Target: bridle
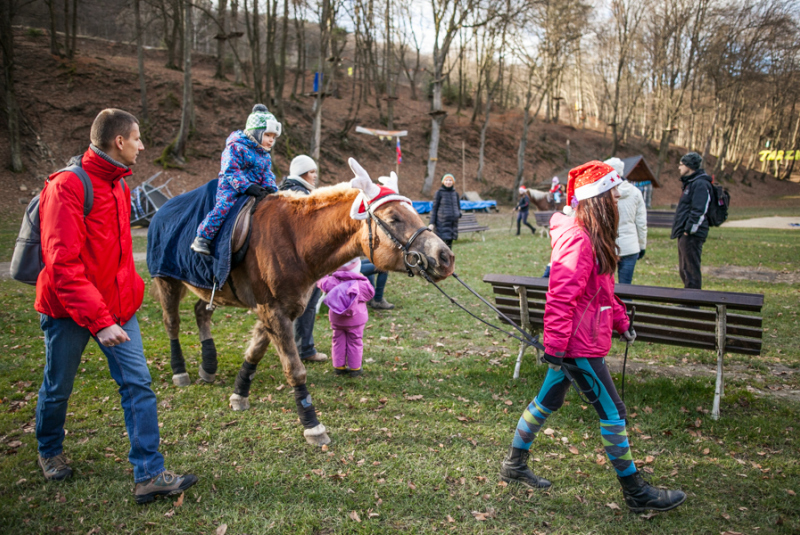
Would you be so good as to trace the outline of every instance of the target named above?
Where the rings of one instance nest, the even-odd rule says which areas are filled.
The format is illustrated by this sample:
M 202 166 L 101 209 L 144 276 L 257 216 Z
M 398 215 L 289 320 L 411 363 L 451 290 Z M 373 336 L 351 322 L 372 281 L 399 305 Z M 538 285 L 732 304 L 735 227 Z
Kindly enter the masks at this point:
M 428 261 L 426 256 L 418 251 L 413 251 L 410 249 L 416 239 L 424 232 L 430 230 L 427 226 L 419 227 L 405 243 L 401 243 L 400 239 L 396 237 L 389 226 L 385 222 L 375 215 L 372 209 L 367 208 L 368 219 L 367 219 L 369 250 L 369 255 L 370 261 L 374 263 L 373 257 L 374 249 L 374 241 L 372 229 L 372 220 L 376 225 L 376 229 L 380 228 L 403 254 L 403 259 L 406 270 L 409 277 L 414 277 L 416 269 L 427 281 L 432 282 L 426 271 L 428 267 Z

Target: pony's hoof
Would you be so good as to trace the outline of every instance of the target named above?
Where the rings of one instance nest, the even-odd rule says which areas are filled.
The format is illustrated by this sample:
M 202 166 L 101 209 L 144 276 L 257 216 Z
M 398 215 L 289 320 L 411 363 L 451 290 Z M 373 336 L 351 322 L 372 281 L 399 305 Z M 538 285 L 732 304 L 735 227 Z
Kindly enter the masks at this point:
M 174 374 L 172 377 L 173 383 L 175 386 L 182 387 L 189 386 L 191 383 L 190 378 L 188 373 L 183 373 L 179 374 Z
M 200 379 L 204 382 L 207 383 L 212 384 L 215 382 L 215 378 L 216 374 L 210 374 L 204 371 L 204 370 L 201 366 L 198 371 Z
M 242 411 L 249 410 L 250 407 L 249 398 L 240 396 L 240 395 L 233 393 L 229 399 L 230 404 L 230 408 L 235 411 Z
M 304 430 L 304 436 L 309 444 L 320 447 L 328 444 L 332 441 L 327 434 L 325 426 L 322 423 L 312 428 Z

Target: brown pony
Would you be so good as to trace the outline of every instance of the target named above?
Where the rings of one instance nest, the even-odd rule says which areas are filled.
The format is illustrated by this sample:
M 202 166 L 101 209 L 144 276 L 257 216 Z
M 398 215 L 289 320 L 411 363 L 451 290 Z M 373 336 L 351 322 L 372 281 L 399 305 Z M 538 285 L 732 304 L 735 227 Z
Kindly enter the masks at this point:
M 555 204 L 552 193 L 531 189 L 527 189 L 526 192 L 528 195 L 532 205 L 536 208 L 536 211 L 560 211 L 564 206 L 564 198 L 566 197 L 562 192 L 562 202 Z
M 312 288 L 317 280 L 359 255 L 369 255 L 379 270 L 406 272 L 404 255 L 375 221 L 351 218 L 351 207 L 357 198 L 373 199 L 369 192 L 378 189 L 367 176 L 366 182 L 339 185 L 317 189 L 307 196 L 286 192 L 271 195 L 258 204 L 252 218 L 250 243 L 243 262 L 232 269 L 228 281 L 214 296 L 214 305 L 244 307 L 254 310 L 258 318 L 230 399 L 232 410 L 249 410 L 249 389 L 258 364 L 271 342 L 276 347 L 286 380 L 293 387 L 299 416 L 305 428 L 304 435 L 309 443 L 320 446 L 330 442 L 324 425 L 319 422 L 306 386 L 306 370 L 299 357 L 293 334 L 293 321 L 303 313 Z M 154 277 L 154 292 L 162 307 L 164 323 L 171 343 L 173 382 L 180 386 L 188 386 L 189 380 L 179 343 L 179 304 L 188 289 L 200 298 L 194 308 L 203 350 L 203 362 L 199 371 L 200 378 L 208 383 L 215 380 L 217 361 L 210 326 L 212 312 L 205 309 L 212 292 L 173 278 Z M 422 259 L 421 266 L 413 270 L 420 274 L 422 270 L 434 281 L 442 280 L 454 272 L 454 254 L 433 232 L 420 232 L 408 250 Z M 409 203 L 387 202 L 374 209 L 374 214 L 403 245 L 425 225 Z M 350 167 L 357 168 L 366 175 L 353 159 Z M 359 197 L 363 188 L 367 195 Z

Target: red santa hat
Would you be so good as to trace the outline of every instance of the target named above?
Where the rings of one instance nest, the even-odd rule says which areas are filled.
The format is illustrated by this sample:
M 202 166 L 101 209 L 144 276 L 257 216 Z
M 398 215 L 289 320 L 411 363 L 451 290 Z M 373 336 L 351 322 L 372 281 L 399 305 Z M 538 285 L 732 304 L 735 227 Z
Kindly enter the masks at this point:
M 567 189 L 567 205 L 571 205 L 573 198 L 579 201 L 597 196 L 621 184 L 622 180 L 614 169 L 608 164 L 595 160 L 584 164 L 571 170 L 569 174 Z

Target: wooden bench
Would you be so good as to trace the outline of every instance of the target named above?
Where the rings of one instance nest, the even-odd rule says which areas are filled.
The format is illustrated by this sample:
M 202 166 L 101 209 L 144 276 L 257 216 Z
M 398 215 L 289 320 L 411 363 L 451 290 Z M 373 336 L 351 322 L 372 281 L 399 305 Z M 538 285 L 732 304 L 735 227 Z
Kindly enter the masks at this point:
M 648 228 L 672 228 L 675 216 L 675 210 L 647 210 L 647 222 Z
M 459 234 L 473 232 L 478 232 L 482 233 L 487 230 L 489 230 L 489 226 L 480 225 L 475 214 L 473 213 L 463 213 L 459 221 L 458 230 Z M 482 240 L 485 241 L 485 237 L 481 233 Z
M 617 296 L 624 300 L 629 313 L 635 307 L 634 327 L 637 334 L 637 341 L 713 350 L 717 352 L 717 373 L 712 418 L 718 419 L 720 398 L 724 395 L 723 360 L 725 352 L 759 356 L 762 346 L 762 321 L 761 312 L 764 302 L 763 294 L 755 294 L 617 284 L 614 289 Z M 498 309 L 532 333 L 541 332 L 543 328 L 544 309 L 549 279 L 508 275 L 488 274 L 482 280 L 492 285 Z M 523 343 L 513 377 L 517 379 L 524 347 Z

